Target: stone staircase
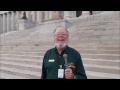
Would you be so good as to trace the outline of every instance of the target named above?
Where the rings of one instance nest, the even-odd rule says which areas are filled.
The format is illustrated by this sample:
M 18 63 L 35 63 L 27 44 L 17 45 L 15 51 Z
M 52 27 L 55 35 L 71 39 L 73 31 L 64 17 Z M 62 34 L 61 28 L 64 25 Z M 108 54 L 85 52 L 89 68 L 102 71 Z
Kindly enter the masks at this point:
M 47 49 L 51 48 L 53 46 L 42 46 L 44 47 L 38 46 L 16 46 L 11 48 L 11 46 L 3 46 L 0 52 L 1 57 L 0 58 L 0 70 L 1 76 L 0 78 L 5 79 L 40 79 L 41 74 L 41 70 L 42 60 L 43 56 Z M 96 46 L 90 46 L 86 48 L 86 46 L 79 46 L 79 47 L 74 45 L 73 47 L 78 50 L 81 54 L 83 62 L 83 64 L 84 64 L 88 79 L 119 79 L 120 77 L 120 47 L 118 46 L 100 46 L 94 45 Z
M 41 73 L 41 68 L 43 56 L 46 51 L 54 46 L 52 35 L 52 33 L 56 25 L 64 25 L 69 28 L 68 29 L 70 33 L 70 41 L 69 45 L 79 51 L 82 57 L 83 63 L 85 67 L 86 72 L 88 79 L 120 79 L 120 25 L 120 16 L 120 12 L 113 12 L 115 13 L 110 12 L 109 14 L 103 13 L 96 15 L 86 17 L 70 18 L 72 19 L 63 20 L 52 22 L 45 23 L 41 25 L 39 25 L 33 28 L 25 30 L 15 31 L 1 35 L 0 36 L 0 78 L 3 79 L 40 79 Z
M 66 27 L 70 28 L 69 29 L 70 35 L 70 42 L 88 43 L 98 43 L 102 44 L 104 43 L 108 44 L 115 43 L 119 43 L 120 41 L 120 12 L 110 12 L 106 13 L 103 13 L 95 15 L 93 15 L 85 17 L 80 17 L 71 19 L 67 19 L 66 22 L 67 22 Z

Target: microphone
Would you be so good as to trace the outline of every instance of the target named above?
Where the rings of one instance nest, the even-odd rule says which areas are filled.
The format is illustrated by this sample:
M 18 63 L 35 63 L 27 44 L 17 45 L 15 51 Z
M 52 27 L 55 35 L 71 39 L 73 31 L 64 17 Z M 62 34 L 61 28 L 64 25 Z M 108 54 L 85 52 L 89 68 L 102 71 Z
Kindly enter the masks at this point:
M 67 54 L 65 54 L 63 56 L 65 61 L 65 65 L 67 69 L 68 67 L 67 58 Z
M 65 54 L 63 55 L 65 62 L 65 67 L 68 68 L 68 67 L 72 69 L 76 67 L 75 66 L 74 63 L 70 62 L 67 61 L 67 54 Z

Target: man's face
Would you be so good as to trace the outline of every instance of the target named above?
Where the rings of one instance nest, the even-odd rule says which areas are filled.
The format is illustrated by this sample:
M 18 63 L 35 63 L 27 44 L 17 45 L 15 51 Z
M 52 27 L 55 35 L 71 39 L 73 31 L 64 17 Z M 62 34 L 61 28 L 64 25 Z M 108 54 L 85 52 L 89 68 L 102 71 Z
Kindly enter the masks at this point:
M 56 44 L 57 48 L 64 48 L 68 43 L 68 33 L 63 27 L 59 27 L 59 29 L 58 27 L 54 34 L 55 46 Z

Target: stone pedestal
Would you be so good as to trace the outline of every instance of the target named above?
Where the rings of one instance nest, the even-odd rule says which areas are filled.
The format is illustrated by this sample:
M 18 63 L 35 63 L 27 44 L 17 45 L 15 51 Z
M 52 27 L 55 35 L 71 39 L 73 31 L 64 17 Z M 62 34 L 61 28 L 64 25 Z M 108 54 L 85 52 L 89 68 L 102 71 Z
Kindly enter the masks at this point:
M 52 14 L 52 19 L 60 19 L 61 18 L 60 11 L 53 11 Z
M 36 23 L 31 20 L 29 20 L 21 19 L 19 22 L 19 30 L 23 30 L 28 29 L 34 27 L 35 27 Z
M 64 20 L 66 18 L 70 18 L 71 16 L 71 12 L 69 11 L 64 11 Z
M 89 16 L 90 14 L 90 12 L 88 11 L 82 11 L 82 16 Z

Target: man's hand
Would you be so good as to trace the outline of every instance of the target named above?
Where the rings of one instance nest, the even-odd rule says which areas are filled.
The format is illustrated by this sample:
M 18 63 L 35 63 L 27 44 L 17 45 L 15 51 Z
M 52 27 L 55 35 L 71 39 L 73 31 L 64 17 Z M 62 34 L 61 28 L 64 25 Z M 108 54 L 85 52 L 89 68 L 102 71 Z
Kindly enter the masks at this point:
M 71 68 L 67 68 L 66 70 L 65 68 L 65 75 L 66 79 L 74 79 L 74 75 Z

